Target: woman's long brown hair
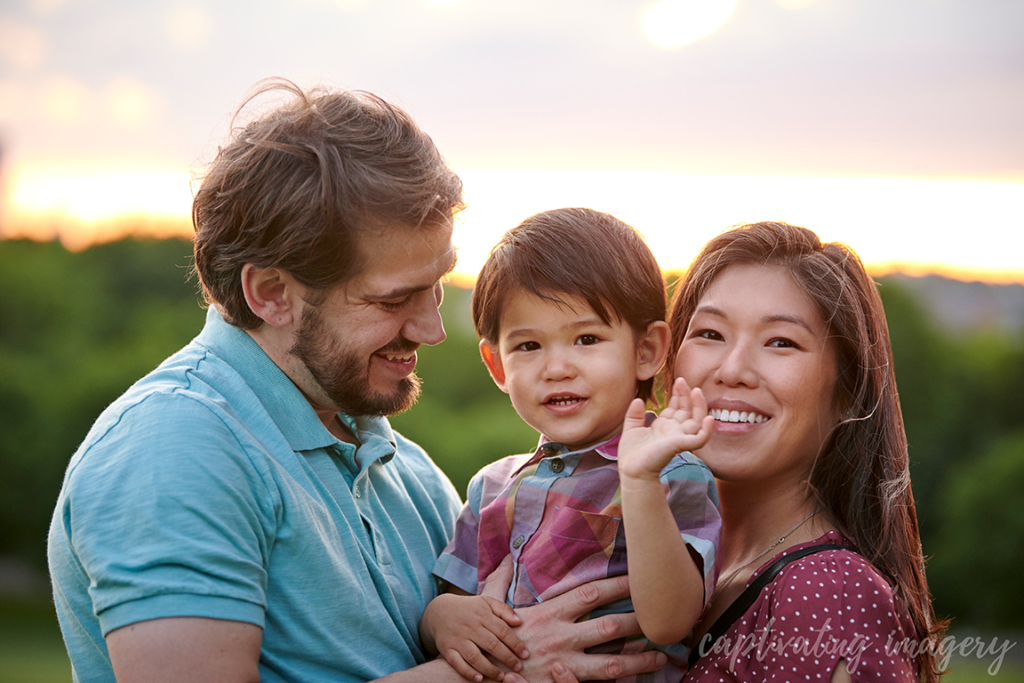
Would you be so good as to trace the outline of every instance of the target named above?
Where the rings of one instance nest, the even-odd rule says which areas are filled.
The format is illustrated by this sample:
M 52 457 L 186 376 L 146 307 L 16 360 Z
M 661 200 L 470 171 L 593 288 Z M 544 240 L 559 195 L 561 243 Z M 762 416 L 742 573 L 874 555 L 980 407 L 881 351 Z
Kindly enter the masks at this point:
M 749 263 L 783 266 L 814 302 L 828 326 L 836 351 L 838 375 L 835 398 L 843 416 L 824 442 L 809 474 L 809 488 L 843 534 L 854 540 L 865 557 L 888 577 L 908 607 L 920 640 L 933 646 L 923 648 L 918 658 L 921 680 L 931 682 L 939 677 L 936 661 L 937 646 L 948 623 L 936 621 L 924 570 L 924 561 L 909 473 L 907 442 L 895 380 L 888 329 L 882 303 L 876 287 L 856 253 L 843 243 L 824 243 L 810 230 L 782 223 L 764 222 L 735 227 L 712 239 L 696 257 L 673 298 L 670 315 L 673 344 L 666 366 L 666 381 L 670 383 L 678 349 L 700 299 L 716 277 L 730 265 Z

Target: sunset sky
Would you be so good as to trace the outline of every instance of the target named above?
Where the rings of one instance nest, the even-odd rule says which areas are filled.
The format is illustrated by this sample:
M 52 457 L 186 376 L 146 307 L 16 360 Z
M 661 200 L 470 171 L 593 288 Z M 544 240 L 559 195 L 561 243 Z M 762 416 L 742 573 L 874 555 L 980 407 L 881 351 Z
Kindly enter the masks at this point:
M 501 232 L 535 211 L 567 205 L 587 205 L 616 214 L 645 233 L 664 269 L 683 269 L 705 240 L 737 222 L 775 218 L 808 226 L 826 238 L 847 241 L 873 266 L 1024 283 L 1024 2 L 1012 0 L 297 0 L 287 3 L 214 0 L 4 0 L 0 10 L 0 235 L 60 236 L 72 248 L 120 235 L 127 226 L 162 234 L 189 234 L 190 187 L 227 133 L 230 115 L 256 80 L 270 76 L 372 91 L 408 108 L 465 180 L 468 205 L 457 226 L 461 275 L 471 276 Z

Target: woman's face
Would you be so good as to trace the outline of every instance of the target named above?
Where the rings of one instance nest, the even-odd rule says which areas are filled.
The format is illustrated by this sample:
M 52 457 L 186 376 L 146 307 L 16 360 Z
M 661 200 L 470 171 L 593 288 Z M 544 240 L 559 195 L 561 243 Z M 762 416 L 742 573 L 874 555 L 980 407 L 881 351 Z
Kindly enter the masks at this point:
M 684 377 L 690 387 L 701 387 L 716 421 L 710 443 L 697 452 L 719 480 L 768 482 L 775 480 L 797 482 L 805 480 L 825 436 L 839 418 L 833 399 L 836 380 L 835 345 L 828 338 L 828 329 L 812 301 L 797 285 L 784 267 L 741 264 L 728 267 L 717 276 L 699 302 L 679 348 L 673 374 Z

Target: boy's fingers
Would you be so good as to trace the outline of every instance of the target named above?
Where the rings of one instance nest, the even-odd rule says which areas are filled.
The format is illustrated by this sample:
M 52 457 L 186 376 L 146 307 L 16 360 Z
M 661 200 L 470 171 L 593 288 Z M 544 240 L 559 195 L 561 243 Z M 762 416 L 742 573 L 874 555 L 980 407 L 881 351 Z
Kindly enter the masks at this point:
M 444 653 L 445 659 L 458 673 L 466 679 L 479 682 L 483 680 L 483 674 L 472 667 L 467 663 L 458 651 L 453 648 Z
M 522 666 L 519 657 L 514 653 L 519 652 L 529 654 L 525 646 L 504 622 L 496 621 L 483 625 L 486 630 L 482 640 L 476 643 L 481 649 L 505 665 L 511 670 L 518 671 Z
M 644 402 L 641 398 L 636 398 L 629 404 L 624 421 L 623 426 L 624 431 L 631 429 L 641 428 L 645 426 L 645 415 Z
M 512 607 L 501 601 L 490 596 L 483 596 L 490 608 L 493 614 L 501 619 L 510 626 L 518 626 L 522 623 L 521 619 Z
M 503 663 L 509 670 L 516 671 L 522 669 L 522 664 L 516 656 L 496 638 L 492 641 L 481 645 L 482 649 L 497 661 Z M 499 680 L 502 672 L 480 649 L 474 645 L 465 654 L 466 661 L 478 671 L 491 678 Z
M 701 423 L 708 412 L 708 407 L 706 398 L 703 392 L 700 388 L 694 388 L 689 393 L 689 401 L 691 406 L 692 418 Z

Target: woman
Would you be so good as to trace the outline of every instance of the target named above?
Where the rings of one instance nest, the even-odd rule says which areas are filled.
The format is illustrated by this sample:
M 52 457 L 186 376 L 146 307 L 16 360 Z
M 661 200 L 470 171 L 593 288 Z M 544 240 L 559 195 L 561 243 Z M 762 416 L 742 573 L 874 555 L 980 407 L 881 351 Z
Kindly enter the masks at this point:
M 935 621 L 926 581 L 909 475 L 906 442 L 894 377 L 888 333 L 880 298 L 858 257 L 845 245 L 822 242 L 809 230 L 779 223 L 758 223 L 729 230 L 709 242 L 695 259 L 675 296 L 669 320 L 675 343 L 666 367 L 693 387 L 701 388 L 716 419 L 711 441 L 697 452 L 716 476 L 723 517 L 721 566 L 715 594 L 691 635 L 691 665 L 685 681 L 936 681 L 936 646 L 946 625 Z M 565 667 L 555 666 L 552 674 L 558 683 L 574 681 Z
M 723 554 L 716 594 L 694 631 L 691 646 L 704 655 L 693 663 L 686 681 L 833 680 L 937 680 L 935 649 L 945 625 L 935 621 L 926 580 L 908 469 L 907 446 L 895 383 L 887 326 L 877 289 L 856 254 L 842 243 L 823 243 L 809 230 L 779 223 L 759 223 L 732 229 L 711 240 L 693 262 L 673 301 L 670 323 L 676 345 L 666 367 L 703 391 L 717 420 L 711 442 L 697 453 L 716 475 L 723 515 Z M 819 550 L 785 565 L 763 590 L 748 593 L 754 601 L 714 625 L 750 583 L 783 557 L 805 548 Z M 816 549 L 822 543 L 849 547 L 845 549 Z

